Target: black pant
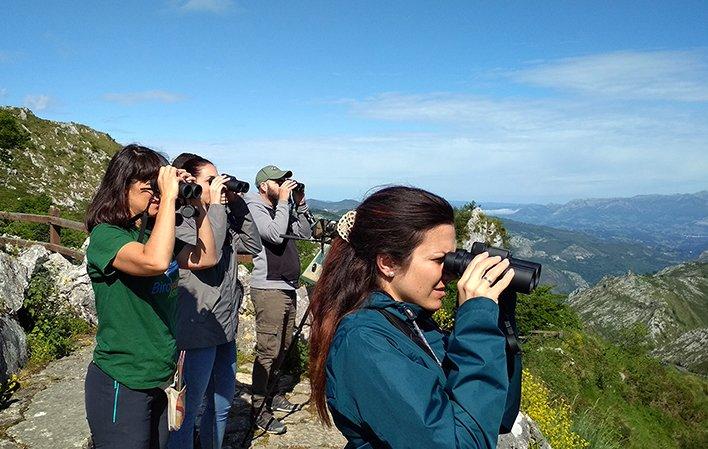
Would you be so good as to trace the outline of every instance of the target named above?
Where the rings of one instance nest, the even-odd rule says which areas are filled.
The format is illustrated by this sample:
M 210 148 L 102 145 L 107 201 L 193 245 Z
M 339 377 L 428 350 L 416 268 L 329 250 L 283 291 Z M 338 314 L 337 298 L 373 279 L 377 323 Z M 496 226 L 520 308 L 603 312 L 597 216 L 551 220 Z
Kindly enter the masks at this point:
M 167 398 L 163 390 L 156 388 L 145 390 L 132 390 L 117 382 L 102 371 L 92 362 L 88 367 L 85 383 L 85 401 L 87 418 L 94 444 L 95 449 L 166 449 L 168 437 L 167 410 Z

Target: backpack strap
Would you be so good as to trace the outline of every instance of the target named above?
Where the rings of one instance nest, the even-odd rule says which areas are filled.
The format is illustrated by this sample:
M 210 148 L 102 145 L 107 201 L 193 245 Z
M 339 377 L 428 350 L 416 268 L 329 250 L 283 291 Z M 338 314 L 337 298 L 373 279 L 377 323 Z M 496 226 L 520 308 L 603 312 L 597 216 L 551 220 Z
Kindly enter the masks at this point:
M 426 343 L 422 339 L 411 326 L 395 315 L 387 310 L 383 309 L 377 309 L 391 324 L 402 332 L 407 336 L 415 343 L 438 364 L 439 363 L 437 358 Z

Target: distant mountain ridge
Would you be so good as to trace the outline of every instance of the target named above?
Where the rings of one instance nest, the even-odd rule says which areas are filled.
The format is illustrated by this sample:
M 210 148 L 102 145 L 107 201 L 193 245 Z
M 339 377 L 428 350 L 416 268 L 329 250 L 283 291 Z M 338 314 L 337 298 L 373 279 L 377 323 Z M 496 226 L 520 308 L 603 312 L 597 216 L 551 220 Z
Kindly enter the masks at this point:
M 708 190 L 690 194 L 660 195 L 642 195 L 629 198 L 588 199 L 573 200 L 565 204 L 540 205 L 536 204 L 490 203 L 482 206 L 490 214 L 527 223 L 584 232 L 603 238 L 612 238 L 640 242 L 646 245 L 674 250 L 685 261 L 697 258 L 703 250 L 708 249 Z
M 510 247 L 515 257 L 530 259 L 543 264 L 541 283 L 555 285 L 558 292 L 567 293 L 593 285 L 606 275 L 622 275 L 630 271 L 636 273 L 652 273 L 671 265 L 681 262 L 681 258 L 677 254 L 646 246 L 640 243 L 601 238 L 581 232 L 530 224 L 503 218 L 502 223 L 511 236 Z
M 308 199 L 307 202 L 310 208 L 329 212 L 345 212 L 356 208 L 361 202 L 351 199 L 347 199 L 338 201 L 331 201 L 312 199 Z

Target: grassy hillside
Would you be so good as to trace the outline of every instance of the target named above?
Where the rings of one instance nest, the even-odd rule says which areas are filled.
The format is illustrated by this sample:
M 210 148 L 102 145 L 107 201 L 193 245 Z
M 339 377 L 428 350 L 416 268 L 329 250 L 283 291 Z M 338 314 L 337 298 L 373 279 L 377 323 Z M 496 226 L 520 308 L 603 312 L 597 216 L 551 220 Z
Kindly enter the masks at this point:
M 60 208 L 62 217 L 82 221 L 87 205 L 99 183 L 109 159 L 121 146 L 109 136 L 81 124 L 55 122 L 39 118 L 26 108 L 1 107 L 0 112 L 0 210 L 16 212 L 46 214 L 52 204 Z M 47 241 L 49 228 L 45 225 L 4 221 L 0 220 L 0 233 L 10 234 L 33 240 Z M 81 232 L 62 230 L 62 243 L 67 246 L 79 246 L 85 237 Z
M 654 348 L 653 352 L 664 360 L 703 374 L 708 374 L 708 352 L 705 347 L 708 342 L 708 262 L 693 262 L 667 268 L 653 275 L 629 275 L 618 277 L 606 277 L 595 286 L 570 296 L 569 301 L 587 324 L 597 332 L 609 337 L 635 324 L 641 324 L 648 329 L 648 341 Z
M 109 159 L 121 146 L 108 135 L 94 130 L 86 126 L 74 123 L 62 123 L 41 119 L 25 108 L 2 107 L 0 111 L 0 210 L 15 209 L 26 197 L 49 197 L 52 202 L 68 212 L 79 212 L 84 209 L 99 183 Z

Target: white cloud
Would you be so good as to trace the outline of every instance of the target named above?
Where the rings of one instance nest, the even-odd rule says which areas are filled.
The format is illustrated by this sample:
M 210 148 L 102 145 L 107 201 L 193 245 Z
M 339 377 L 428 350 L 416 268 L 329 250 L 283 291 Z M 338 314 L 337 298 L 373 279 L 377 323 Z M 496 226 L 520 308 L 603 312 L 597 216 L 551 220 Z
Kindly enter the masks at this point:
M 24 105 L 36 112 L 45 110 L 51 106 L 54 102 L 53 98 L 47 95 L 27 95 L 24 99 Z
M 201 12 L 222 13 L 231 10 L 235 7 L 235 2 L 232 0 L 188 0 L 179 6 L 179 10 L 186 12 Z
M 169 104 L 178 102 L 184 99 L 184 95 L 161 90 L 152 90 L 150 91 L 119 93 L 108 93 L 103 96 L 103 99 L 110 102 L 114 102 L 126 105 L 133 105 L 138 103 L 151 102 L 155 102 Z
M 666 100 L 688 102 L 708 102 L 708 54 L 704 51 L 662 51 L 640 52 L 626 51 L 570 58 L 542 63 L 534 67 L 511 73 L 511 77 L 516 81 L 545 87 L 575 91 L 589 95 L 625 99 L 648 100 Z
M 0 51 L 0 63 L 2 63 L 9 62 L 11 58 L 9 53 L 5 51 Z
M 681 67 L 688 73 L 684 90 L 679 89 L 681 74 L 666 67 L 667 56 L 654 55 L 654 64 L 636 62 L 621 77 L 609 62 L 597 71 L 584 85 L 571 89 L 583 95 L 558 95 L 555 91 L 544 97 L 494 97 L 445 92 L 421 94 L 389 93 L 363 98 L 338 101 L 353 115 L 387 123 L 388 132 L 361 136 L 344 135 L 208 142 L 160 142 L 161 149 L 175 156 L 181 149 L 206 155 L 223 170 L 251 182 L 258 168 L 273 163 L 293 171 L 314 198 L 337 199 L 354 196 L 360 198 L 373 187 L 393 183 L 413 184 L 439 193 L 450 199 L 511 202 L 562 202 L 577 198 L 630 196 L 638 194 L 690 192 L 708 189 L 708 152 L 708 110 L 701 104 L 687 103 L 702 98 L 703 81 L 696 74 L 704 69 L 695 53 L 682 59 L 674 53 L 675 63 L 694 61 Z M 543 69 L 556 74 L 554 87 L 571 87 L 573 77 L 557 68 L 573 66 L 564 59 L 514 74 L 520 82 L 522 73 L 529 77 L 524 82 L 539 84 L 541 78 L 533 78 Z M 612 91 L 613 95 L 600 94 L 592 89 Z M 414 129 L 418 132 L 403 132 L 396 129 Z M 680 101 L 633 101 L 639 99 Z M 599 56 L 594 61 L 612 60 Z
M 0 98 L 4 98 L 7 94 L 7 89 L 5 88 L 0 88 Z

